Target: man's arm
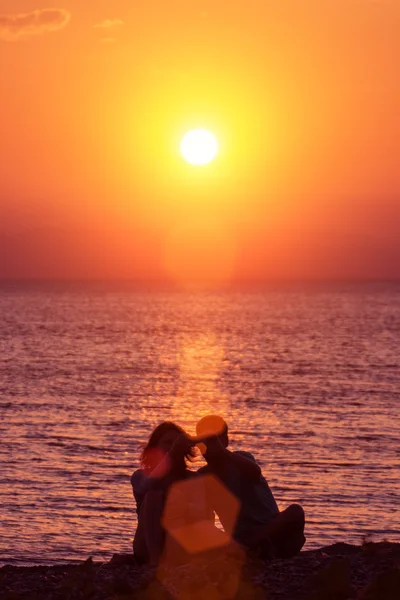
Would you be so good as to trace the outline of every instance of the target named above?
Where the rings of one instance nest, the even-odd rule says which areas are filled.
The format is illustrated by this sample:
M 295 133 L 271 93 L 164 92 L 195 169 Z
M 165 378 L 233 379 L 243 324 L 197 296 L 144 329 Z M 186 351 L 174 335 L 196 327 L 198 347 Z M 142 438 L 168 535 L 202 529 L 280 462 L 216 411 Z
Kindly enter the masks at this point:
M 261 469 L 250 453 L 232 452 L 223 446 L 218 437 L 214 437 L 204 441 L 207 447 L 207 451 L 204 456 L 211 467 L 213 462 L 224 463 L 228 462 L 236 467 L 244 477 L 250 481 L 257 482 L 260 480 L 261 474 Z

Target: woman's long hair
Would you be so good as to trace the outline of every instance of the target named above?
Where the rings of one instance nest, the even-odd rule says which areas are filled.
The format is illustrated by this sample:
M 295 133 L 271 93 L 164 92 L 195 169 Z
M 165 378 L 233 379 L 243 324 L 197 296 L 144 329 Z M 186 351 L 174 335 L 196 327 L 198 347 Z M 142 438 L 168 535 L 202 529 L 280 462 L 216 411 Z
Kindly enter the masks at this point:
M 170 421 L 165 421 L 157 426 L 152 433 L 140 457 L 142 468 L 149 473 L 159 464 L 163 457 L 157 450 L 158 445 L 162 437 L 167 433 L 171 431 L 177 432 L 179 434 L 186 435 L 185 431 L 178 425 Z M 187 453 L 176 457 L 172 466 L 171 464 L 168 471 L 183 472 L 187 469 L 187 461 L 191 461 L 196 455 L 195 449 L 193 446 Z

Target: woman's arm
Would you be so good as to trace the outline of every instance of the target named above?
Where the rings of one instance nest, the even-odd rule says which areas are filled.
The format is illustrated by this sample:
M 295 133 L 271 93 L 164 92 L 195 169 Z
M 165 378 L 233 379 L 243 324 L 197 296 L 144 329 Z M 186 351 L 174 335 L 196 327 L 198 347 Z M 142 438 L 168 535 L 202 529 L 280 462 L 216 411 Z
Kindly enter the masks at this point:
M 176 440 L 170 450 L 162 457 L 158 456 L 158 463 L 147 476 L 149 480 L 159 480 L 168 477 L 172 467 L 176 461 L 176 457 L 185 456 L 195 444 L 187 435 L 181 434 Z M 157 449 L 155 449 L 156 453 Z

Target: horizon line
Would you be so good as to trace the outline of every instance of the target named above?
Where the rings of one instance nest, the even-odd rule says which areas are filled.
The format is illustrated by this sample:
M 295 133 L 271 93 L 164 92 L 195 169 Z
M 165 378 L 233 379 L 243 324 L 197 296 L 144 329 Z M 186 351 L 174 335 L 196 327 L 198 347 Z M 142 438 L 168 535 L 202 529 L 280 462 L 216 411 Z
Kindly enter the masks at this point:
M 199 287 L 211 289 L 225 289 L 236 288 L 246 286 L 260 287 L 281 284 L 400 284 L 400 276 L 398 277 L 385 277 L 381 278 L 371 277 L 356 277 L 352 278 L 346 277 L 320 278 L 316 277 L 310 278 L 282 278 L 260 279 L 236 280 L 231 282 L 218 285 L 217 284 L 197 283 Z M 142 279 L 123 277 L 124 278 L 110 277 L 103 278 L 95 277 L 34 277 L 0 277 L 0 284 L 79 284 L 125 284 L 145 287 L 143 286 L 167 287 L 177 289 L 184 287 L 169 280 Z M 196 282 L 188 282 L 188 286 L 192 285 L 196 286 Z

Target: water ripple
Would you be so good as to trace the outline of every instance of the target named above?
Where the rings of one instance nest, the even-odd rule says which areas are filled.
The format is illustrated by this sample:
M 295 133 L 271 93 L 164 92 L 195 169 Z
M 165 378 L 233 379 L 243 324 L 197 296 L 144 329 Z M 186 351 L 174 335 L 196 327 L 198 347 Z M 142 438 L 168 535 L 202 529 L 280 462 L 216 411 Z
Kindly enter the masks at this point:
M 110 557 L 113 552 L 130 552 L 136 517 L 129 480 L 151 428 L 162 420 L 171 418 L 193 433 L 197 419 L 208 412 L 221 412 L 229 422 L 232 447 L 251 451 L 259 461 L 281 507 L 298 500 L 306 507 L 308 548 L 339 541 L 359 543 L 365 534 L 400 541 L 399 418 L 400 374 L 398 352 L 400 345 L 400 286 L 354 287 L 241 294 L 144 294 L 127 291 L 99 291 L 89 286 L 75 290 L 16 286 L 0 288 L 0 450 L 2 519 L 0 525 L 0 561 L 21 564 L 81 561 L 91 553 L 98 561 Z

